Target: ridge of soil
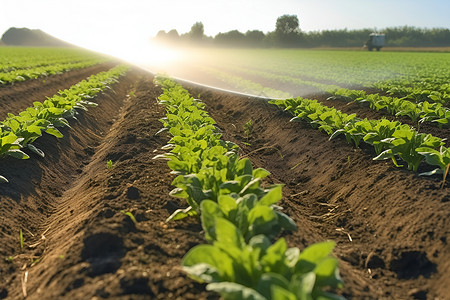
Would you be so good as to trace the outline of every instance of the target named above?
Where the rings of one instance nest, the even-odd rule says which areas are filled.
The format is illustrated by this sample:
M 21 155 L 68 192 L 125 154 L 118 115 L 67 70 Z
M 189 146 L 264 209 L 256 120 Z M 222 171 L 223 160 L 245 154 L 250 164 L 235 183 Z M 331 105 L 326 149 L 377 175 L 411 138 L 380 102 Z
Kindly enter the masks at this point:
M 118 63 L 107 62 L 80 69 L 76 69 L 62 73 L 25 81 L 6 85 L 0 85 L 0 121 L 6 118 L 8 113 L 17 114 L 29 107 L 32 106 L 34 101 L 44 101 L 46 97 L 50 97 L 57 93 L 60 90 L 66 89 L 93 74 L 108 70 Z
M 193 246 L 205 242 L 199 220 L 192 218 L 165 224 L 165 219 L 175 210 L 187 204 L 169 196 L 173 177 L 165 161 L 152 159 L 169 140 L 169 136 L 156 133 L 162 126 L 158 119 L 164 116 L 164 110 L 155 100 L 162 92 L 152 84 L 152 74 L 133 69 L 108 91 L 96 97 L 99 107 L 80 114 L 77 122 L 71 122 L 72 129 L 62 131 L 65 138 L 57 139 L 45 135 L 34 144 L 46 153 L 46 158 L 33 157 L 27 161 L 8 159 L 0 161 L 0 173 L 11 181 L 0 187 L 0 299 L 22 299 L 25 291 L 28 299 L 219 299 L 218 295 L 205 291 L 205 286 L 192 281 L 180 268 L 182 256 Z M 256 167 L 263 167 L 271 172 L 266 183 L 284 183 L 283 199 L 280 204 L 299 226 L 298 232 L 284 233 L 290 247 L 304 248 L 312 243 L 330 239 L 338 242 L 334 253 L 340 262 L 340 271 L 346 285 L 341 293 L 349 299 L 445 299 L 450 293 L 450 278 L 446 276 L 450 266 L 450 184 L 439 190 L 440 177 L 424 178 L 406 170 L 393 167 L 391 163 L 372 161 L 373 153 L 367 148 L 355 149 L 342 139 L 328 140 L 328 136 L 304 123 L 288 123 L 291 116 L 266 102 L 254 98 L 238 96 L 186 84 L 192 95 L 199 95 L 222 131 L 224 139 L 237 143 L 241 148 L 241 156 L 248 156 Z M 243 126 L 250 118 L 253 122 L 253 130 L 247 138 Z M 24 249 L 20 248 L 19 229 L 24 233 Z M 105 165 L 109 159 L 115 164 L 110 170 Z M 131 212 L 138 223 L 132 221 L 127 212 Z M 27 101 L 24 97 L 16 101 Z

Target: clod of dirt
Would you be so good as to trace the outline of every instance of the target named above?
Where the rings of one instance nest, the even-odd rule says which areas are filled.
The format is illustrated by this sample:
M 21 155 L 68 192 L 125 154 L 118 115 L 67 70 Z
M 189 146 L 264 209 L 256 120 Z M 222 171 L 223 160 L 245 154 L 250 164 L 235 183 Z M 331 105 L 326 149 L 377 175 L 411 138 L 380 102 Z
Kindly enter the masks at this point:
M 0 298 L 3 299 L 7 297 L 8 296 L 8 292 L 5 288 L 1 290 L 0 293 Z
M 152 292 L 149 286 L 149 279 L 146 277 L 139 277 L 133 278 L 128 276 L 124 276 L 120 281 L 120 285 L 122 289 L 124 294 L 144 294 L 150 297 L 151 296 L 155 296 Z
M 128 186 L 126 194 L 127 194 L 127 198 L 133 200 L 139 199 L 140 195 L 139 191 L 136 187 L 132 186 Z
M 367 268 L 374 269 L 379 268 L 383 268 L 385 267 L 385 263 L 383 259 L 378 255 L 373 252 L 371 252 L 368 256 L 365 263 L 365 267 Z
M 121 265 L 120 258 L 124 256 L 125 250 L 122 238 L 116 235 L 109 233 L 98 233 L 88 236 L 84 241 L 84 247 L 81 254 L 82 259 L 89 262 L 91 265 L 89 271 L 89 275 L 93 277 L 103 274 L 115 272 Z
M 429 278 L 431 274 L 436 272 L 437 270 L 436 264 L 432 263 L 427 257 L 425 252 L 419 251 L 405 251 L 400 253 L 397 257 L 390 262 L 390 270 L 397 273 L 399 279 L 410 279 L 419 277 L 419 275 Z
M 422 300 L 426 300 L 427 298 L 428 291 L 424 290 L 421 290 L 417 288 L 409 291 L 408 296 L 409 296 L 413 299 Z

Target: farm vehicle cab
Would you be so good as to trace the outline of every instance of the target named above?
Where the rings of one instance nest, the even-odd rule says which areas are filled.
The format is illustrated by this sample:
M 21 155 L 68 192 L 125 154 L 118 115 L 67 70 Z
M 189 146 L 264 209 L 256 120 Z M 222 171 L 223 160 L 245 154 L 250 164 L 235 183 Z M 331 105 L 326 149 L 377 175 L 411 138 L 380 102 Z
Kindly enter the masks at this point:
M 365 48 L 366 46 L 368 50 L 371 51 L 375 48 L 378 52 L 384 46 L 385 42 L 385 34 L 373 33 L 372 32 L 369 36 L 369 38 L 364 45 Z

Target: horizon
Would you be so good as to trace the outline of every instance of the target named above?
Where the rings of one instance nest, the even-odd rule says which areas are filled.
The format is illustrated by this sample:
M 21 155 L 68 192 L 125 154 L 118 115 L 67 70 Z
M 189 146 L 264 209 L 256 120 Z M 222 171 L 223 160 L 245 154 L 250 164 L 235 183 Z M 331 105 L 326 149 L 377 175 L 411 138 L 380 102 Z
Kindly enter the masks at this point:
M 396 1 L 382 0 L 369 3 L 356 0 L 345 0 L 338 2 L 331 0 L 314 1 L 300 0 L 280 0 L 275 3 L 269 0 L 240 2 L 236 0 L 222 0 L 211 2 L 204 0 L 193 0 L 188 3 L 180 0 L 154 1 L 130 0 L 126 2 L 115 0 L 79 1 L 43 0 L 38 2 L 30 0 L 8 0 L 3 2 L 0 14 L 0 30 L 2 34 L 11 27 L 35 29 L 39 29 L 57 38 L 81 47 L 124 58 L 132 56 L 148 43 L 149 39 L 154 38 L 159 30 L 167 31 L 174 29 L 180 34 L 188 32 L 194 23 L 201 22 L 204 26 L 204 35 L 213 37 L 220 33 L 237 30 L 243 33 L 249 30 L 258 30 L 267 33 L 275 30 L 276 19 L 284 14 L 298 16 L 301 31 L 306 32 L 334 30 L 349 30 L 370 29 L 376 31 L 387 28 L 409 26 L 419 28 L 450 28 L 450 20 L 447 13 L 450 9 L 450 2 L 445 0 L 413 1 L 400 0 Z

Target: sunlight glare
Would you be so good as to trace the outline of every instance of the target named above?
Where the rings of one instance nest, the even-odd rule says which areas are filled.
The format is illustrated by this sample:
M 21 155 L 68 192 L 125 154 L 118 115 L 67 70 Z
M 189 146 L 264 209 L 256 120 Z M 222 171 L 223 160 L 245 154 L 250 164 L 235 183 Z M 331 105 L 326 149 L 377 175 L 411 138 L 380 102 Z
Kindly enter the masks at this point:
M 153 71 L 162 71 L 167 65 L 175 63 L 182 58 L 182 52 L 173 48 L 150 41 L 138 41 L 140 42 L 126 43 L 120 46 L 116 45 L 109 47 L 103 47 L 92 50 L 94 50 L 110 55 L 126 61 L 146 68 Z

